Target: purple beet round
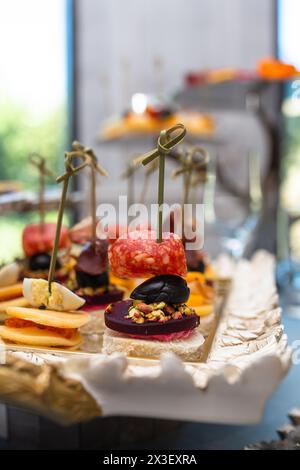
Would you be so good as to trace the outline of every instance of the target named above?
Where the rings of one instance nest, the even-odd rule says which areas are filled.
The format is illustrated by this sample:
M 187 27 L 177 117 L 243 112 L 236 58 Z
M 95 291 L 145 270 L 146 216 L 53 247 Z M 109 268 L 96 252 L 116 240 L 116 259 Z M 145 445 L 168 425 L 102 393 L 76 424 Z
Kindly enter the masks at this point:
M 93 295 L 82 295 L 81 293 L 80 297 L 84 298 L 87 306 L 100 305 L 105 305 L 120 301 L 123 297 L 125 292 L 117 288 L 113 288 L 108 290 L 108 291 L 101 294 Z
M 199 317 L 195 314 L 191 315 L 184 315 L 183 318 L 175 320 L 171 319 L 163 323 L 157 322 L 151 322 L 146 320 L 143 324 L 134 323 L 131 319 L 127 319 L 125 318 L 128 313 L 129 309 L 132 304 L 132 300 L 125 300 L 114 303 L 110 308 L 109 312 L 105 311 L 104 315 L 105 317 L 105 325 L 109 328 L 118 332 L 131 335 L 147 336 L 156 335 L 163 335 L 194 329 L 199 325 L 200 321 Z

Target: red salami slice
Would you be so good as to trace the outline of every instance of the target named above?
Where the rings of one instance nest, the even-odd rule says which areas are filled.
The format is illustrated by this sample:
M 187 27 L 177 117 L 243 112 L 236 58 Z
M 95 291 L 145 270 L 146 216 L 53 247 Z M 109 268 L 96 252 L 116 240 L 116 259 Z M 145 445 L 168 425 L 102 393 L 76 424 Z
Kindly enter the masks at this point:
M 185 276 L 187 272 L 185 254 L 182 242 L 176 234 L 165 232 L 161 243 L 157 243 L 155 231 L 142 230 L 140 231 L 134 231 L 123 235 L 112 244 L 109 249 L 109 260 L 113 274 L 120 277 L 125 278 L 145 277 L 154 275 L 165 274 L 173 274 L 181 276 Z
M 24 230 L 22 239 L 25 255 L 29 257 L 35 254 L 40 253 L 49 252 L 52 250 L 54 242 L 56 229 L 56 223 L 45 223 L 43 226 L 39 224 L 35 224 L 27 225 Z M 67 228 L 63 226 L 61 230 L 59 245 L 59 248 L 64 248 L 69 246 L 70 242 Z

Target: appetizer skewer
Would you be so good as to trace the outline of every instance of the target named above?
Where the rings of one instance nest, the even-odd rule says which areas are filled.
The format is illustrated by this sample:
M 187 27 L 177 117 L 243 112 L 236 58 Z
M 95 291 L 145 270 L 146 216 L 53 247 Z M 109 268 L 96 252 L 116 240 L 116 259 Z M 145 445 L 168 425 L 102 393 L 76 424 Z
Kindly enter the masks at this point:
M 115 351 L 124 352 L 128 355 L 143 357 L 159 357 L 162 352 L 166 350 L 174 352 L 186 360 L 200 360 L 204 339 L 198 328 L 200 319 L 193 308 L 186 305 L 190 292 L 186 282 L 183 278 L 187 273 L 185 253 L 182 241 L 178 236 L 172 233 L 163 233 L 162 229 L 164 189 L 164 159 L 166 154 L 176 145 L 181 142 L 185 135 L 185 127 L 179 124 L 161 133 L 158 142 L 158 148 L 136 160 L 145 164 L 152 162 L 155 158 L 159 157 L 158 212 L 158 227 L 157 234 L 149 229 L 126 233 L 109 247 L 109 259 L 113 273 L 119 276 L 128 278 L 153 276 L 138 286 L 130 295 L 130 299 L 114 303 L 105 310 L 105 320 L 106 328 L 103 339 L 103 352 L 109 354 Z
M 69 348 L 79 347 L 82 339 L 78 329 L 89 321 L 89 315 L 84 312 L 75 311 L 85 304 L 84 300 L 60 284 L 53 281 L 54 277 L 61 232 L 64 207 L 70 177 L 86 166 L 86 161 L 76 168 L 72 164 L 73 153 L 65 153 L 65 174 L 56 180 L 64 182 L 59 209 L 49 272 L 47 281 L 43 279 L 24 279 L 23 286 L 23 294 L 25 298 L 33 308 L 26 308 L 14 306 L 9 306 L 6 310 L 8 317 L 0 328 L 0 336 L 4 341 L 35 346 L 60 347 Z M 81 155 L 75 155 L 80 157 L 84 159 Z
M 22 235 L 22 242 L 24 254 L 23 258 L 8 264 L 0 269 L 0 312 L 1 318 L 5 316 L 5 309 L 15 301 L 15 306 L 27 306 L 27 301 L 22 295 L 22 280 L 26 277 L 47 279 L 51 258 L 50 254 L 53 248 L 56 229 L 56 223 L 45 223 L 45 206 L 44 202 L 45 184 L 46 177 L 53 178 L 54 174 L 46 165 L 46 159 L 35 153 L 28 156 L 29 163 L 36 167 L 39 173 L 39 222 L 34 224 L 27 225 L 24 229 Z M 64 250 L 68 248 L 70 244 L 67 227 L 62 227 L 59 240 L 59 248 Z M 57 258 L 55 269 L 55 279 L 61 279 L 65 276 L 66 271 L 62 264 L 61 260 Z M 9 304 L 6 303 L 9 299 Z
M 206 336 L 209 331 L 214 320 L 213 297 L 213 292 L 212 281 L 215 277 L 207 256 L 203 250 L 193 250 L 185 249 L 188 273 L 186 279 L 191 292 L 187 305 L 193 307 L 198 315 L 202 317 L 201 328 L 202 333 Z M 183 150 L 179 154 L 180 165 L 173 173 L 173 178 L 183 176 L 182 220 L 185 220 L 184 213 L 185 205 L 190 202 L 190 190 L 191 186 L 197 184 L 205 185 L 207 178 L 207 174 L 209 159 L 209 153 L 202 147 L 198 146 L 194 146 Z M 194 230 L 196 225 L 192 219 L 190 224 Z M 185 244 L 194 240 L 186 240 L 184 235 L 183 240 Z M 172 216 L 174 219 L 174 212 Z
M 50 254 L 53 249 L 56 231 L 56 223 L 45 223 L 45 183 L 46 177 L 54 179 L 54 173 L 46 166 L 46 159 L 38 154 L 34 153 L 28 156 L 28 161 L 38 170 L 39 176 L 39 223 L 29 225 L 24 229 L 22 238 L 23 248 L 26 258 L 23 267 L 23 277 L 31 277 L 47 279 L 51 258 Z M 59 242 L 58 249 L 69 248 L 70 242 L 67 227 L 63 227 L 60 231 Z M 59 278 L 63 277 L 63 272 L 59 272 L 62 266 L 58 258 L 55 265 L 56 277 Z
M 81 154 L 86 161 L 91 170 L 91 190 L 90 197 L 91 215 L 89 225 L 85 224 L 83 229 L 86 235 L 89 231 L 90 238 L 85 244 L 78 257 L 68 284 L 75 292 L 86 300 L 85 310 L 97 312 L 103 317 L 103 309 L 111 302 L 123 299 L 124 289 L 118 289 L 115 285 L 111 284 L 108 271 L 108 241 L 104 239 L 98 239 L 96 231 L 97 222 L 96 211 L 96 179 L 97 173 L 103 176 L 108 176 L 107 172 L 98 162 L 97 158 L 92 149 L 85 147 L 78 142 L 74 142 L 72 147 L 74 152 Z

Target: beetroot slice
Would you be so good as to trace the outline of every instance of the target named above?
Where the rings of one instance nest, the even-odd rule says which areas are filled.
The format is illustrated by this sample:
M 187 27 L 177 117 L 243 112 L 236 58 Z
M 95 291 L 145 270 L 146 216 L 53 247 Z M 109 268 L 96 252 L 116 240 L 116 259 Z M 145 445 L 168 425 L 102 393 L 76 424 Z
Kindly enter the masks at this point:
M 142 324 L 135 323 L 130 319 L 125 318 L 128 313 L 129 308 L 132 304 L 132 300 L 123 300 L 125 301 L 120 301 L 113 304 L 109 312 L 105 311 L 105 323 L 107 327 L 118 332 L 130 335 L 146 336 L 161 335 L 168 335 L 172 333 L 182 332 L 196 328 L 199 324 L 200 321 L 198 315 L 185 315 L 183 318 L 175 320 L 170 320 L 164 323 L 146 321 Z
M 121 301 L 124 295 L 124 291 L 121 290 L 117 288 L 113 288 L 108 291 L 101 294 L 93 295 L 81 295 L 79 296 L 86 300 L 85 307 L 92 307 L 97 306 L 100 310 L 100 306 L 104 307 L 104 308 L 111 303 Z

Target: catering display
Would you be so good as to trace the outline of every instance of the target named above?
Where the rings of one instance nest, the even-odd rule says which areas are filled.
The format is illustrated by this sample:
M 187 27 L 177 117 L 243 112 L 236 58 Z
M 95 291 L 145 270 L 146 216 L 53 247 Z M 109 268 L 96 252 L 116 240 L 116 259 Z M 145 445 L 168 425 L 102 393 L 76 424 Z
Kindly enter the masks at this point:
M 160 133 L 156 148 L 135 161 L 144 165 L 158 160 L 158 215 L 157 231 L 147 227 L 122 231 L 115 241 L 97 239 L 95 211 L 92 210 L 91 240 L 87 237 L 74 266 L 76 284 L 71 290 L 66 283 L 55 280 L 64 206 L 70 177 L 87 167 L 93 168 L 97 161 L 93 151 L 76 142 L 65 156 L 65 173 L 57 179 L 63 186 L 47 280 L 28 276 L 17 287 L 5 286 L 3 301 L 9 302 L 16 297 L 5 309 L 7 317 L 0 327 L 0 333 L 5 359 L 0 367 L 0 396 L 64 423 L 79 422 L 100 415 L 142 416 L 227 423 L 254 423 L 260 419 L 264 403 L 288 371 L 291 354 L 282 326 L 274 276 L 274 259 L 266 252 L 257 253 L 250 261 L 242 260 L 237 264 L 222 257 L 209 268 L 188 270 L 185 243 L 176 233 L 163 231 L 165 157 L 172 148 L 181 143 L 186 133 L 185 125 L 178 124 Z M 104 291 L 114 278 L 125 298 L 106 297 L 112 290 Z M 97 315 L 84 311 L 96 299 L 97 308 L 109 302 L 108 307 L 97 310 Z M 92 183 L 91 206 L 95 206 L 95 187 Z M 97 323 L 98 318 L 105 323 L 104 333 Z M 146 406 L 144 390 L 151 389 Z M 75 157 L 82 161 L 74 166 Z M 78 403 L 83 403 L 82 409 L 78 410 Z M 70 389 L 77 389 L 76 395 Z

